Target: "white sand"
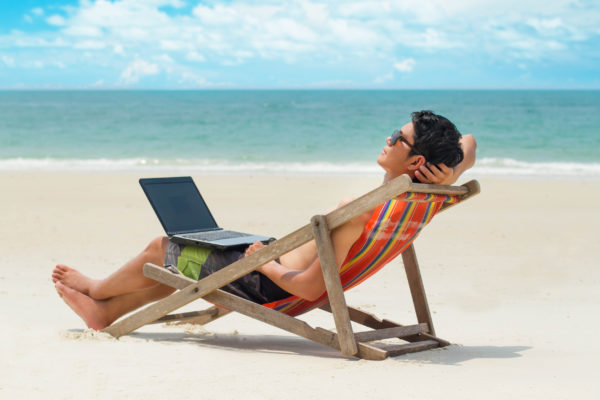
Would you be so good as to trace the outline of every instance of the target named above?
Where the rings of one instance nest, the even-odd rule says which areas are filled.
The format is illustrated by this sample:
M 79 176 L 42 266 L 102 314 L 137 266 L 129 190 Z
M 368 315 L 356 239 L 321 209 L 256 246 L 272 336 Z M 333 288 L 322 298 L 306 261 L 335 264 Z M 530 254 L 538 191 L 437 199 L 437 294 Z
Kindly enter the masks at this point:
M 202 328 L 151 325 L 118 340 L 89 330 L 56 294 L 49 275 L 56 262 L 64 262 L 98 278 L 106 275 L 140 250 L 150 239 L 163 233 L 133 174 L 15 173 L 0 174 L 0 247 L 0 310 L 2 315 L 0 397 L 79 399 L 85 398 L 206 399 L 418 398 L 441 399 L 537 398 L 542 399 L 600 398 L 597 368 L 600 349 L 596 336 L 600 298 L 600 270 L 597 255 L 600 244 L 600 182 L 544 181 L 481 179 L 483 194 L 437 217 L 415 243 L 438 335 L 457 345 L 376 362 L 344 358 L 332 350 L 238 315 L 229 315 Z M 249 177 L 199 176 L 195 179 L 220 223 L 229 228 L 281 236 L 309 221 L 309 217 L 335 204 L 343 197 L 359 195 L 380 183 L 372 178 Z M 401 263 L 397 260 L 348 295 L 348 303 L 400 323 L 416 322 Z M 319 310 L 305 317 L 313 326 L 334 327 L 329 315 Z M 192 304 L 185 309 L 202 309 L 206 304 Z

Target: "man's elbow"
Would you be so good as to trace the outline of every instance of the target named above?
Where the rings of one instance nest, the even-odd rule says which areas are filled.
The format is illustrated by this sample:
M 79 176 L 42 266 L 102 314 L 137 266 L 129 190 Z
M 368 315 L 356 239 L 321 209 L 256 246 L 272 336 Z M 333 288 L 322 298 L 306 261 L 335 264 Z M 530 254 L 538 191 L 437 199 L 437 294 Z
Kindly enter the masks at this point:
M 304 299 L 310 302 L 313 302 L 319 299 L 323 293 L 322 291 L 321 293 L 317 294 L 311 294 L 303 296 L 301 297 Z
M 324 287 L 316 286 L 311 286 L 313 287 L 308 287 L 299 295 L 304 299 L 310 301 L 315 301 L 321 297 L 325 292 L 325 288 Z
M 472 149 L 474 152 L 477 148 L 477 141 L 475 140 L 475 136 L 471 135 L 463 135 L 463 140 L 467 143 L 468 147 Z
M 473 166 L 475 162 L 476 155 L 477 143 L 473 135 L 463 135 L 461 139 L 461 146 L 463 150 L 464 155 L 464 159 L 465 169 Z
M 475 154 L 476 149 L 477 147 L 477 143 L 473 135 L 463 135 L 461 141 L 461 147 L 462 145 L 464 151 L 474 154 Z

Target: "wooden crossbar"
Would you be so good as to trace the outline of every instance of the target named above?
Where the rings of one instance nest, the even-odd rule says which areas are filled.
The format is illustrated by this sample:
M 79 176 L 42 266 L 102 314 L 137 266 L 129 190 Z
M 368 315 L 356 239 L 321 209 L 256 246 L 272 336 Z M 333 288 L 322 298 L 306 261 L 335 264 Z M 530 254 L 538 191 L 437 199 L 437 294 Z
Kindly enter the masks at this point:
M 380 329 L 394 327 L 399 327 L 406 326 L 387 319 L 380 319 L 372 314 L 359 309 L 348 306 L 348 309 L 351 320 L 354 322 L 373 329 Z M 446 346 L 450 344 L 450 342 L 430 334 L 424 332 L 419 334 L 404 337 L 401 339 L 411 342 L 430 340 L 435 340 L 442 346 Z M 331 309 L 327 303 L 319 308 L 330 313 Z
M 400 345 L 389 345 L 385 347 L 387 355 L 392 357 L 405 354 L 427 350 L 435 348 L 440 347 L 440 343 L 434 340 L 423 340 L 425 341 L 413 342 L 409 343 Z
M 377 329 L 369 331 L 354 333 L 355 339 L 359 342 L 366 342 L 390 338 L 400 338 L 414 335 L 426 332 L 428 331 L 428 327 L 426 323 L 421 323 L 421 324 L 405 326 Z
M 214 306 L 204 310 L 191 312 L 172 314 L 166 315 L 156 320 L 148 324 L 175 322 L 180 323 L 187 323 L 204 325 L 232 312 L 219 307 Z
M 448 186 L 428 184 L 416 183 L 411 181 L 409 187 L 407 191 L 411 192 L 432 194 L 436 194 L 456 196 L 463 196 L 469 193 L 470 189 L 465 185 L 461 186 Z

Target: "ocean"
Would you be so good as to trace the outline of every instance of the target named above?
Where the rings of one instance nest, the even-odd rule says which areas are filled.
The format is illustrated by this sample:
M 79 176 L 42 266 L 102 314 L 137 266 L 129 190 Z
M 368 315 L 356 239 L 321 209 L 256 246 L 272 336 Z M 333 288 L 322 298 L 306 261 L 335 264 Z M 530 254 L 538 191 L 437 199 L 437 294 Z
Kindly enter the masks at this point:
M 348 174 L 369 175 L 382 173 L 375 162 L 387 136 L 408 121 L 413 110 L 430 109 L 452 120 L 463 134 L 474 134 L 478 143 L 477 163 L 472 173 L 478 175 L 551 177 L 600 178 L 600 91 L 374 91 L 364 90 L 224 91 L 0 91 L 0 171 L 29 170 L 137 171 L 145 173 L 173 171 L 182 173 L 269 174 Z

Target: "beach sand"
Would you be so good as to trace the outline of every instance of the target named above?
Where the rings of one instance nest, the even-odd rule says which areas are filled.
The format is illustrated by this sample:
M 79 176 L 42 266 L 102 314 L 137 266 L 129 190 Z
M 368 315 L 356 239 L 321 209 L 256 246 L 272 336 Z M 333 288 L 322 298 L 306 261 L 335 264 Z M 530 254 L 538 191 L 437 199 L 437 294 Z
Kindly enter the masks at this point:
M 332 350 L 239 315 L 229 315 L 204 327 L 148 326 L 118 340 L 89 330 L 56 294 L 50 276 L 55 263 L 66 263 L 96 278 L 109 274 L 163 231 L 138 184 L 139 175 L 125 173 L 1 172 L 0 221 L 0 310 L 2 316 L 0 398 L 16 397 L 70 399 L 138 398 L 151 399 L 271 399 L 364 398 L 489 399 L 524 398 L 547 399 L 600 398 L 597 370 L 600 347 L 595 337 L 599 327 L 600 273 L 597 252 L 600 245 L 600 182 L 481 178 L 482 194 L 436 217 L 415 243 L 437 334 L 455 344 L 449 347 L 392 358 L 380 362 L 349 359 Z M 194 176 L 218 222 L 227 228 L 279 236 L 296 229 L 343 198 L 359 195 L 381 183 L 379 178 L 319 177 L 225 176 Z M 401 262 L 396 260 L 348 295 L 349 304 L 402 323 L 416 322 Z M 310 325 L 331 328 L 335 325 L 328 314 L 317 311 L 305 316 Z M 207 305 L 201 300 L 184 309 L 202 309 Z

